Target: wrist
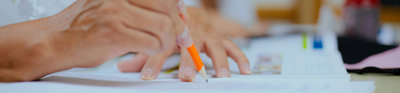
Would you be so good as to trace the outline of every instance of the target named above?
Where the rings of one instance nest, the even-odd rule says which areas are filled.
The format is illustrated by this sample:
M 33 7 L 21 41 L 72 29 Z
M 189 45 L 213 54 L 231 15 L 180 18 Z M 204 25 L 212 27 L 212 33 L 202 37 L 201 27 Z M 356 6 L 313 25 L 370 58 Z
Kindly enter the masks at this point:
M 84 51 L 80 50 L 78 50 L 85 46 L 83 42 L 82 35 L 83 34 L 79 34 L 79 31 L 70 31 L 70 29 L 67 29 L 67 30 L 49 33 L 48 38 L 49 36 L 49 43 L 51 47 L 54 57 L 52 57 L 57 59 L 53 61 L 56 61 L 57 63 L 53 65 L 56 65 L 63 69 L 57 69 L 59 70 L 70 69 L 68 68 L 76 67 L 78 57 L 81 56 L 78 54 Z
M 27 42 L 19 42 L 9 43 L 10 46 L 16 46 L 12 48 L 10 48 L 4 47 L 8 49 L 1 52 L 5 52 L 6 56 L 0 57 L 6 59 L 2 62 L 0 72 L 3 76 L 0 76 L 0 81 L 6 81 L 10 82 L 21 81 L 29 81 L 33 80 L 38 79 L 45 76 L 46 75 L 63 70 L 68 68 L 65 66 L 60 66 L 58 63 L 61 61 L 58 61 L 59 57 L 55 52 L 50 42 L 50 38 L 49 38 L 44 35 L 45 36 L 43 36 L 39 38 L 30 38 L 32 39 L 25 41 Z

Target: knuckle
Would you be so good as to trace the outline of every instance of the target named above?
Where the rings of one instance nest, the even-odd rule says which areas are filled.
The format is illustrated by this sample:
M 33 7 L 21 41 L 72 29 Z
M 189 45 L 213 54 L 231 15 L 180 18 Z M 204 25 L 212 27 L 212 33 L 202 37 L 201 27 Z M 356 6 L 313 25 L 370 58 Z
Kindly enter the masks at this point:
M 165 16 L 161 16 L 159 22 L 158 26 L 159 25 L 158 27 L 160 27 L 160 30 L 163 32 L 167 32 L 171 31 L 172 25 L 172 21 L 169 17 Z
M 149 50 L 153 50 L 157 51 L 161 50 L 161 48 L 160 44 L 158 40 L 154 38 L 152 38 L 144 40 L 144 43 L 146 43 L 149 49 Z
M 115 31 L 119 31 L 120 27 L 118 25 L 120 24 L 117 24 L 118 22 L 114 20 L 108 20 L 106 24 L 107 24 L 107 25 L 110 29 L 111 30 Z
M 104 2 L 104 3 L 101 7 L 101 9 L 100 7 L 98 12 L 100 12 L 102 14 L 114 14 L 118 12 L 117 6 L 116 8 L 115 5 L 112 3 L 108 2 Z
M 236 46 L 236 44 L 230 40 L 226 39 L 225 39 L 221 40 L 221 41 L 223 45 L 232 46 Z
M 97 30 L 96 28 L 97 31 L 95 32 L 102 32 L 113 33 L 117 32 L 122 33 L 123 27 L 122 29 L 118 21 L 114 20 L 107 19 L 109 20 L 104 20 L 104 22 L 99 22 L 98 26 L 97 24 L 96 26 Z
M 220 45 L 221 43 L 221 41 L 217 39 L 207 39 L 207 42 L 212 45 Z

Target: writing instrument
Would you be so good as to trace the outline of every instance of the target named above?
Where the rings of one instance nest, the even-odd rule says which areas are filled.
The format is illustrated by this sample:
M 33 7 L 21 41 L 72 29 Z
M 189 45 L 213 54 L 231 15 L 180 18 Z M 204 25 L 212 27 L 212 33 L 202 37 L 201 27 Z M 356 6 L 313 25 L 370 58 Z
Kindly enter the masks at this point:
M 193 61 L 195 64 L 197 72 L 199 72 L 201 75 L 206 81 L 207 83 L 208 81 L 206 74 L 205 68 L 203 63 L 196 48 L 194 44 L 191 45 L 191 46 L 187 48 L 188 52 L 190 53 L 191 57 L 193 60 Z
M 208 77 L 207 79 L 205 68 L 203 63 L 195 46 L 194 43 L 193 43 L 188 47 L 187 48 L 187 49 L 196 67 L 197 72 L 201 74 L 200 75 L 206 80 L 207 83 L 208 81 Z M 189 32 L 189 31 L 187 23 L 188 16 L 187 15 L 186 5 L 184 4 L 183 0 L 182 0 L 179 2 L 179 6 L 181 10 L 180 9 L 181 13 L 179 15 L 184 22 L 186 26 L 185 27 L 184 32 L 188 32 L 185 34 L 191 35 L 187 33 Z M 193 42 L 193 40 L 189 40 L 191 41 Z

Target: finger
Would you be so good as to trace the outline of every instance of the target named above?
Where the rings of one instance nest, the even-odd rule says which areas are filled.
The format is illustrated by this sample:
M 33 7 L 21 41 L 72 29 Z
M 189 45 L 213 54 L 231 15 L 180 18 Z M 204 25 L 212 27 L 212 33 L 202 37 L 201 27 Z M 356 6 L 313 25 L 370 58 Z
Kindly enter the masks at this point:
M 174 49 L 170 49 L 166 51 L 165 51 L 150 57 L 145 64 L 141 72 L 141 78 L 144 80 L 154 80 L 158 75 L 159 74 L 163 64 L 168 57 L 172 54 Z
M 227 60 L 227 56 L 225 50 L 220 42 L 212 40 L 209 40 L 205 45 L 205 49 L 207 56 L 209 56 L 212 60 L 213 66 L 216 71 L 216 76 L 217 78 L 221 78 L 232 77 L 230 76 L 229 65 Z
M 196 68 L 194 63 L 189 53 L 186 49 L 187 48 L 181 48 L 181 49 L 180 53 L 181 57 L 180 63 L 178 76 L 181 81 L 186 82 L 191 82 L 195 79 L 196 73 Z
M 122 72 L 137 72 L 141 71 L 144 65 L 148 58 L 148 56 L 143 53 L 138 53 L 138 54 L 131 58 L 132 59 L 125 60 L 121 62 L 118 63 L 118 69 Z
M 247 58 L 243 52 L 242 52 L 240 48 L 235 45 L 232 41 L 228 40 L 224 40 L 223 43 L 225 49 L 228 56 L 232 58 L 237 63 L 240 70 L 241 74 L 246 75 L 250 75 L 251 73 L 251 72 L 248 59 Z

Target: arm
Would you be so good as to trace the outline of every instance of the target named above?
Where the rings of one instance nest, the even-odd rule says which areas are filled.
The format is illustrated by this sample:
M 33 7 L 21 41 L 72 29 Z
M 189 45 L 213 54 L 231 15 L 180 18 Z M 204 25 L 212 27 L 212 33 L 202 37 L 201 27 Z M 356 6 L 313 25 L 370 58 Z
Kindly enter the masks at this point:
M 59 32 L 65 29 L 69 26 L 67 23 L 71 22 L 73 17 L 77 15 L 77 12 L 71 12 L 76 10 L 82 6 L 77 3 L 75 3 L 69 7 L 62 12 L 56 15 L 50 17 L 14 24 L 8 25 L 0 28 L 0 67 L 0 81 L 26 81 L 39 78 L 50 73 L 68 69 L 73 67 L 72 65 L 64 64 L 57 64 L 61 61 L 68 61 L 66 60 L 58 60 L 61 59 L 66 59 L 56 53 L 60 48 L 55 48 L 61 45 L 64 47 L 73 47 L 71 43 L 73 43 L 74 37 L 69 37 L 65 35 L 60 35 L 66 32 Z M 66 38 L 70 38 L 67 43 Z M 68 12 L 70 14 L 65 14 Z
M 110 59 L 132 52 L 140 52 L 149 55 L 154 54 L 175 46 L 176 36 L 173 31 L 179 27 L 178 20 L 167 16 L 178 12 L 171 12 L 177 9 L 177 0 L 166 1 L 164 0 L 147 0 L 143 1 L 133 0 L 78 0 L 75 3 L 60 13 L 50 17 L 6 26 L 0 28 L 0 81 L 6 81 L 10 82 L 17 81 L 28 81 L 38 79 L 48 74 L 76 67 L 92 67 L 97 66 Z M 141 4 L 147 4 L 158 9 L 149 9 Z

